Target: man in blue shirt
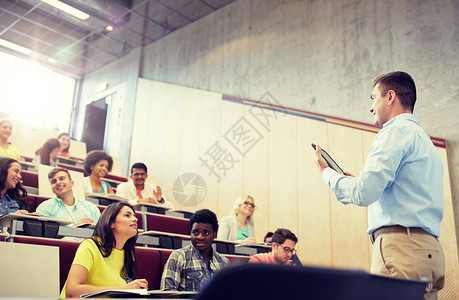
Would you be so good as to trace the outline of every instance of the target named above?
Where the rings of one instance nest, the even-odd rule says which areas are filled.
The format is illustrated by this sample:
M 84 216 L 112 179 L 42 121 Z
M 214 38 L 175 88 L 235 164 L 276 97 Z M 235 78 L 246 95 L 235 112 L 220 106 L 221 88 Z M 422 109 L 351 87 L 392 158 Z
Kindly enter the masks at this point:
M 356 176 L 349 174 L 340 174 L 331 169 L 321 155 L 319 146 L 314 155 L 315 161 L 321 172 L 324 179 L 341 203 L 368 207 L 368 232 L 374 245 L 372 255 L 371 272 L 380 275 L 418 280 L 427 277 L 430 281 L 426 289 L 425 299 L 437 299 L 437 292 L 444 287 L 444 278 L 445 270 L 443 249 L 438 241 L 440 233 L 440 223 L 443 217 L 443 167 L 441 159 L 429 137 L 419 125 L 419 118 L 413 115 L 416 93 L 415 83 L 409 74 L 402 72 L 394 72 L 382 75 L 375 79 L 371 98 L 373 102 L 370 111 L 374 116 L 375 124 L 382 127 L 373 142 L 371 150 L 365 162 L 364 169 Z
M 76 199 L 73 194 L 73 186 L 74 184 L 68 171 L 63 168 L 55 168 L 49 172 L 48 177 L 52 187 L 52 191 L 56 194 L 56 198 L 46 200 L 37 207 L 37 211 L 40 215 L 54 217 L 60 219 L 72 221 L 75 225 L 79 225 L 87 223 L 96 223 L 100 216 L 100 211 L 97 206 L 90 202 L 89 201 Z

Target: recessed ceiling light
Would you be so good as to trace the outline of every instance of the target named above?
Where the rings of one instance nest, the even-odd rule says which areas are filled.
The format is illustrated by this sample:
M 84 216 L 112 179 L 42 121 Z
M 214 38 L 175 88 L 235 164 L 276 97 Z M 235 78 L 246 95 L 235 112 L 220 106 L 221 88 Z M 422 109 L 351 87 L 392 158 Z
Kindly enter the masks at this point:
M 106 31 L 110 32 L 114 30 L 114 27 L 110 25 L 108 25 L 105 27 Z
M 2 39 L 0 39 L 0 46 L 2 46 L 13 50 L 24 54 L 29 55 L 32 53 L 32 50 L 10 42 Z
M 57 0 L 40 0 L 56 8 L 76 17 L 82 20 L 86 20 L 91 16 L 71 6 Z

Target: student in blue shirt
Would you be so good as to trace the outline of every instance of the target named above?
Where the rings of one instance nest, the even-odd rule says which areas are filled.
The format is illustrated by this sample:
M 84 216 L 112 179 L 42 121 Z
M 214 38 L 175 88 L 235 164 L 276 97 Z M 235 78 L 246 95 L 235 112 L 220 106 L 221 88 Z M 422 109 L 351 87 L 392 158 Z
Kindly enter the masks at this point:
M 53 193 L 55 193 L 56 197 L 45 201 L 36 208 L 40 215 L 54 217 L 60 219 L 72 221 L 74 224 L 78 225 L 88 223 L 96 223 L 100 216 L 100 211 L 96 205 L 88 201 L 76 199 L 73 193 L 73 188 L 74 184 L 68 171 L 63 168 L 54 168 L 49 172 L 48 177 L 49 178 Z
M 419 118 L 412 113 L 416 99 L 416 89 L 414 81 L 409 74 L 402 72 L 393 72 L 376 77 L 371 97 L 372 103 L 370 111 L 374 116 L 375 124 L 382 127 L 373 142 L 371 150 L 365 162 L 364 169 L 357 176 L 340 174 L 331 169 L 321 155 L 319 146 L 314 154 L 315 162 L 322 174 L 322 178 L 330 187 L 338 200 L 344 204 L 352 204 L 368 207 L 368 232 L 374 245 L 372 255 L 371 272 L 375 274 L 417 280 L 427 277 L 430 281 L 426 289 L 425 299 L 437 299 L 437 292 L 444 287 L 445 266 L 443 249 L 438 240 L 440 233 L 440 223 L 443 217 L 443 167 L 441 159 L 429 137 L 419 125 Z
M 2 157 L 0 161 L 0 215 L 18 212 L 22 213 L 26 213 L 24 200 L 27 195 L 26 190 L 22 187 L 21 182 L 22 177 L 21 174 L 22 169 L 20 165 L 17 160 L 9 158 Z M 1 232 L 1 226 L 0 229 Z

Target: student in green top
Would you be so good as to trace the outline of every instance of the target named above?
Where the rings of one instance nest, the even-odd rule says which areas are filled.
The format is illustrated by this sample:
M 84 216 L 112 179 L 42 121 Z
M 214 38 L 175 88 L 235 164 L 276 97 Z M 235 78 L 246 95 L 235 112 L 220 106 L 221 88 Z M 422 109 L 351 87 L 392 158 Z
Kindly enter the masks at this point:
M 137 226 L 137 219 L 133 208 L 128 202 L 115 202 L 108 206 L 103 212 L 96 226 L 92 237 L 82 242 L 77 251 L 68 275 L 67 281 L 61 293 L 61 297 L 79 297 L 83 294 L 103 291 L 113 289 L 148 289 L 148 283 L 146 279 L 135 279 L 137 268 L 135 257 L 135 244 L 138 235 Z
M 237 198 L 233 206 L 233 215 L 223 217 L 220 225 L 217 238 L 221 240 L 236 241 L 240 242 L 243 244 L 256 243 L 255 237 L 255 233 L 254 224 L 252 220 L 253 213 L 255 209 L 254 199 L 251 195 L 247 195 Z

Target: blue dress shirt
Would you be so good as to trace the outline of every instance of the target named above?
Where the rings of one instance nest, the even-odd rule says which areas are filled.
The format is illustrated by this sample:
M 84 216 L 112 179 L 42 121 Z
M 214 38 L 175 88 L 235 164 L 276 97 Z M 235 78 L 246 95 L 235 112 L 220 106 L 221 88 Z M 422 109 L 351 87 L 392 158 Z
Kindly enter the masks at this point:
M 330 168 L 326 168 L 322 173 L 322 177 L 335 194 L 338 200 L 346 205 L 350 203 L 361 206 L 368 206 L 368 224 L 367 229 L 368 235 L 382 226 L 399 225 L 406 227 L 419 227 L 436 236 L 440 237 L 440 223 L 443 217 L 443 165 L 441 159 L 428 135 L 422 129 L 419 125 L 419 118 L 409 113 L 403 113 L 386 122 L 374 139 L 371 150 L 365 162 L 364 169 L 355 177 L 341 175 Z

